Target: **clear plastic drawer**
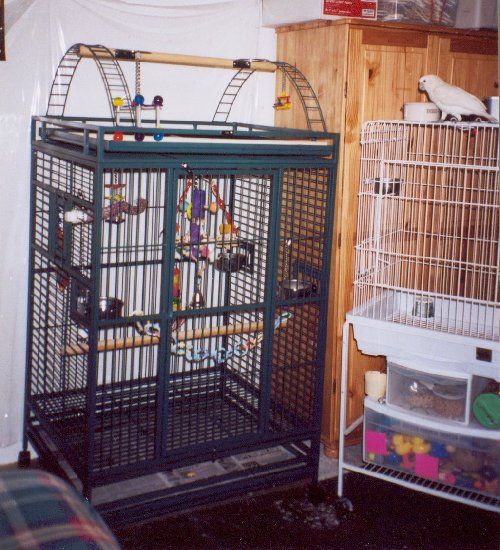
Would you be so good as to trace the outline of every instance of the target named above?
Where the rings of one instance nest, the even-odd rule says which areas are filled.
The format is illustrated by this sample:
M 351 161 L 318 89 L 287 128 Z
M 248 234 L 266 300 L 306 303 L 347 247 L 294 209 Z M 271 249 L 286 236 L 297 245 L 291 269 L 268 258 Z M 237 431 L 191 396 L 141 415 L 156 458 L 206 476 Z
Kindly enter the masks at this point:
M 462 373 L 441 374 L 434 372 L 430 373 L 388 362 L 387 371 L 387 385 L 386 400 L 389 405 L 404 409 L 420 416 L 453 421 L 468 425 L 472 417 L 471 411 L 474 398 L 485 389 L 490 380 Z
M 426 421 L 415 418 L 401 411 L 397 411 L 367 398 L 365 404 L 363 458 L 365 462 L 381 465 L 389 469 L 413 474 L 417 476 L 486 495 L 499 495 L 500 446 L 499 431 L 465 427 L 449 423 Z

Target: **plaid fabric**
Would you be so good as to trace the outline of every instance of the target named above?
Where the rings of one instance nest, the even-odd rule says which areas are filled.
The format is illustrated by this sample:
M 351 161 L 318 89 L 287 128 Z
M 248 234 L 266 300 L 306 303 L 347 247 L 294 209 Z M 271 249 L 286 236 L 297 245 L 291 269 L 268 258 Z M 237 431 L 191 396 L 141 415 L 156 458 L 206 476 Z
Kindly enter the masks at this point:
M 18 470 L 0 473 L 0 550 L 86 550 L 90 549 L 103 550 L 116 550 L 120 547 L 114 536 L 95 510 L 68 484 L 59 478 L 46 472 L 35 470 Z

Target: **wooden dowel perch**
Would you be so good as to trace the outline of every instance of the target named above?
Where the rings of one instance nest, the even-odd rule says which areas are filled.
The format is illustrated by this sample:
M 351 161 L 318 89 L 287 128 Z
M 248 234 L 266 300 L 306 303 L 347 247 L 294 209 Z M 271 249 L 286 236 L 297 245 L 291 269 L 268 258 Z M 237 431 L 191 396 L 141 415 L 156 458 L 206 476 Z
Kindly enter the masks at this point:
M 243 323 L 239 323 L 232 325 L 225 325 L 217 327 L 209 327 L 201 329 L 189 330 L 176 333 L 177 341 L 181 341 L 222 336 L 256 332 L 262 331 L 264 327 L 264 322 Z M 133 337 L 114 339 L 100 340 L 97 344 L 97 352 L 111 351 L 144 346 L 158 345 L 160 341 L 160 337 L 156 336 L 133 336 Z M 85 343 L 74 343 L 66 346 L 63 351 L 63 355 L 68 356 L 73 356 L 85 354 L 89 352 L 89 346 Z M 287 321 L 284 321 L 281 326 L 285 325 Z
M 221 58 L 155 52 L 135 51 L 107 48 L 118 61 L 133 61 L 148 62 L 201 67 L 231 69 L 239 69 L 242 61 Z M 273 63 L 269 61 L 250 60 L 243 60 L 249 63 L 247 68 L 255 71 L 274 72 L 277 70 L 277 66 Z M 96 52 L 81 44 L 79 52 L 80 56 L 86 58 L 92 58 L 96 55 L 102 58 L 111 58 L 107 52 Z

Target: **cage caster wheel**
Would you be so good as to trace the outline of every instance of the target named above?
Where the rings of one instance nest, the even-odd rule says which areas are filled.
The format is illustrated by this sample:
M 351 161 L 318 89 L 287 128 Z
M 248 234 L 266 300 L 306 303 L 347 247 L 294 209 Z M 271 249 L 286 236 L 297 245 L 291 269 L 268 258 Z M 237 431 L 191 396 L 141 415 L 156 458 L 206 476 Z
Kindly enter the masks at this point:
M 353 504 L 348 498 L 344 497 L 339 497 L 335 504 L 335 508 L 338 518 L 345 518 L 349 513 L 353 512 Z
M 21 468 L 29 468 L 31 464 L 31 456 L 30 451 L 26 450 L 24 452 L 24 450 L 19 452 L 18 459 L 18 467 Z

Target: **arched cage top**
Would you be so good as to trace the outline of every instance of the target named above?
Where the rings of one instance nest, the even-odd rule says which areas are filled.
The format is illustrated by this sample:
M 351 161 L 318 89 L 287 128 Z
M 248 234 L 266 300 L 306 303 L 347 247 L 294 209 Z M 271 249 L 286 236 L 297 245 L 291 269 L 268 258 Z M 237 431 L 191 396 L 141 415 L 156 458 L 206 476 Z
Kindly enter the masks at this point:
M 278 72 L 292 85 L 298 96 L 305 114 L 308 130 L 327 132 L 325 120 L 317 97 L 312 87 L 303 73 L 293 65 L 279 61 L 270 62 L 265 60 L 235 60 L 146 52 L 111 49 L 101 45 L 87 45 L 78 43 L 69 48 L 59 63 L 52 85 L 46 115 L 60 118 L 66 115 L 66 108 L 69 91 L 80 62 L 83 57 L 92 59 L 98 68 L 106 93 L 112 121 L 118 122 L 114 101 L 117 97 L 123 100 L 121 112 L 129 116 L 119 120 L 121 124 L 128 120 L 133 125 L 137 124 L 136 114 L 125 76 L 120 65 L 120 61 L 151 62 L 220 68 L 232 68 L 236 71 L 226 87 L 219 101 L 212 120 L 214 122 L 227 122 L 235 101 L 243 86 L 255 71 Z

